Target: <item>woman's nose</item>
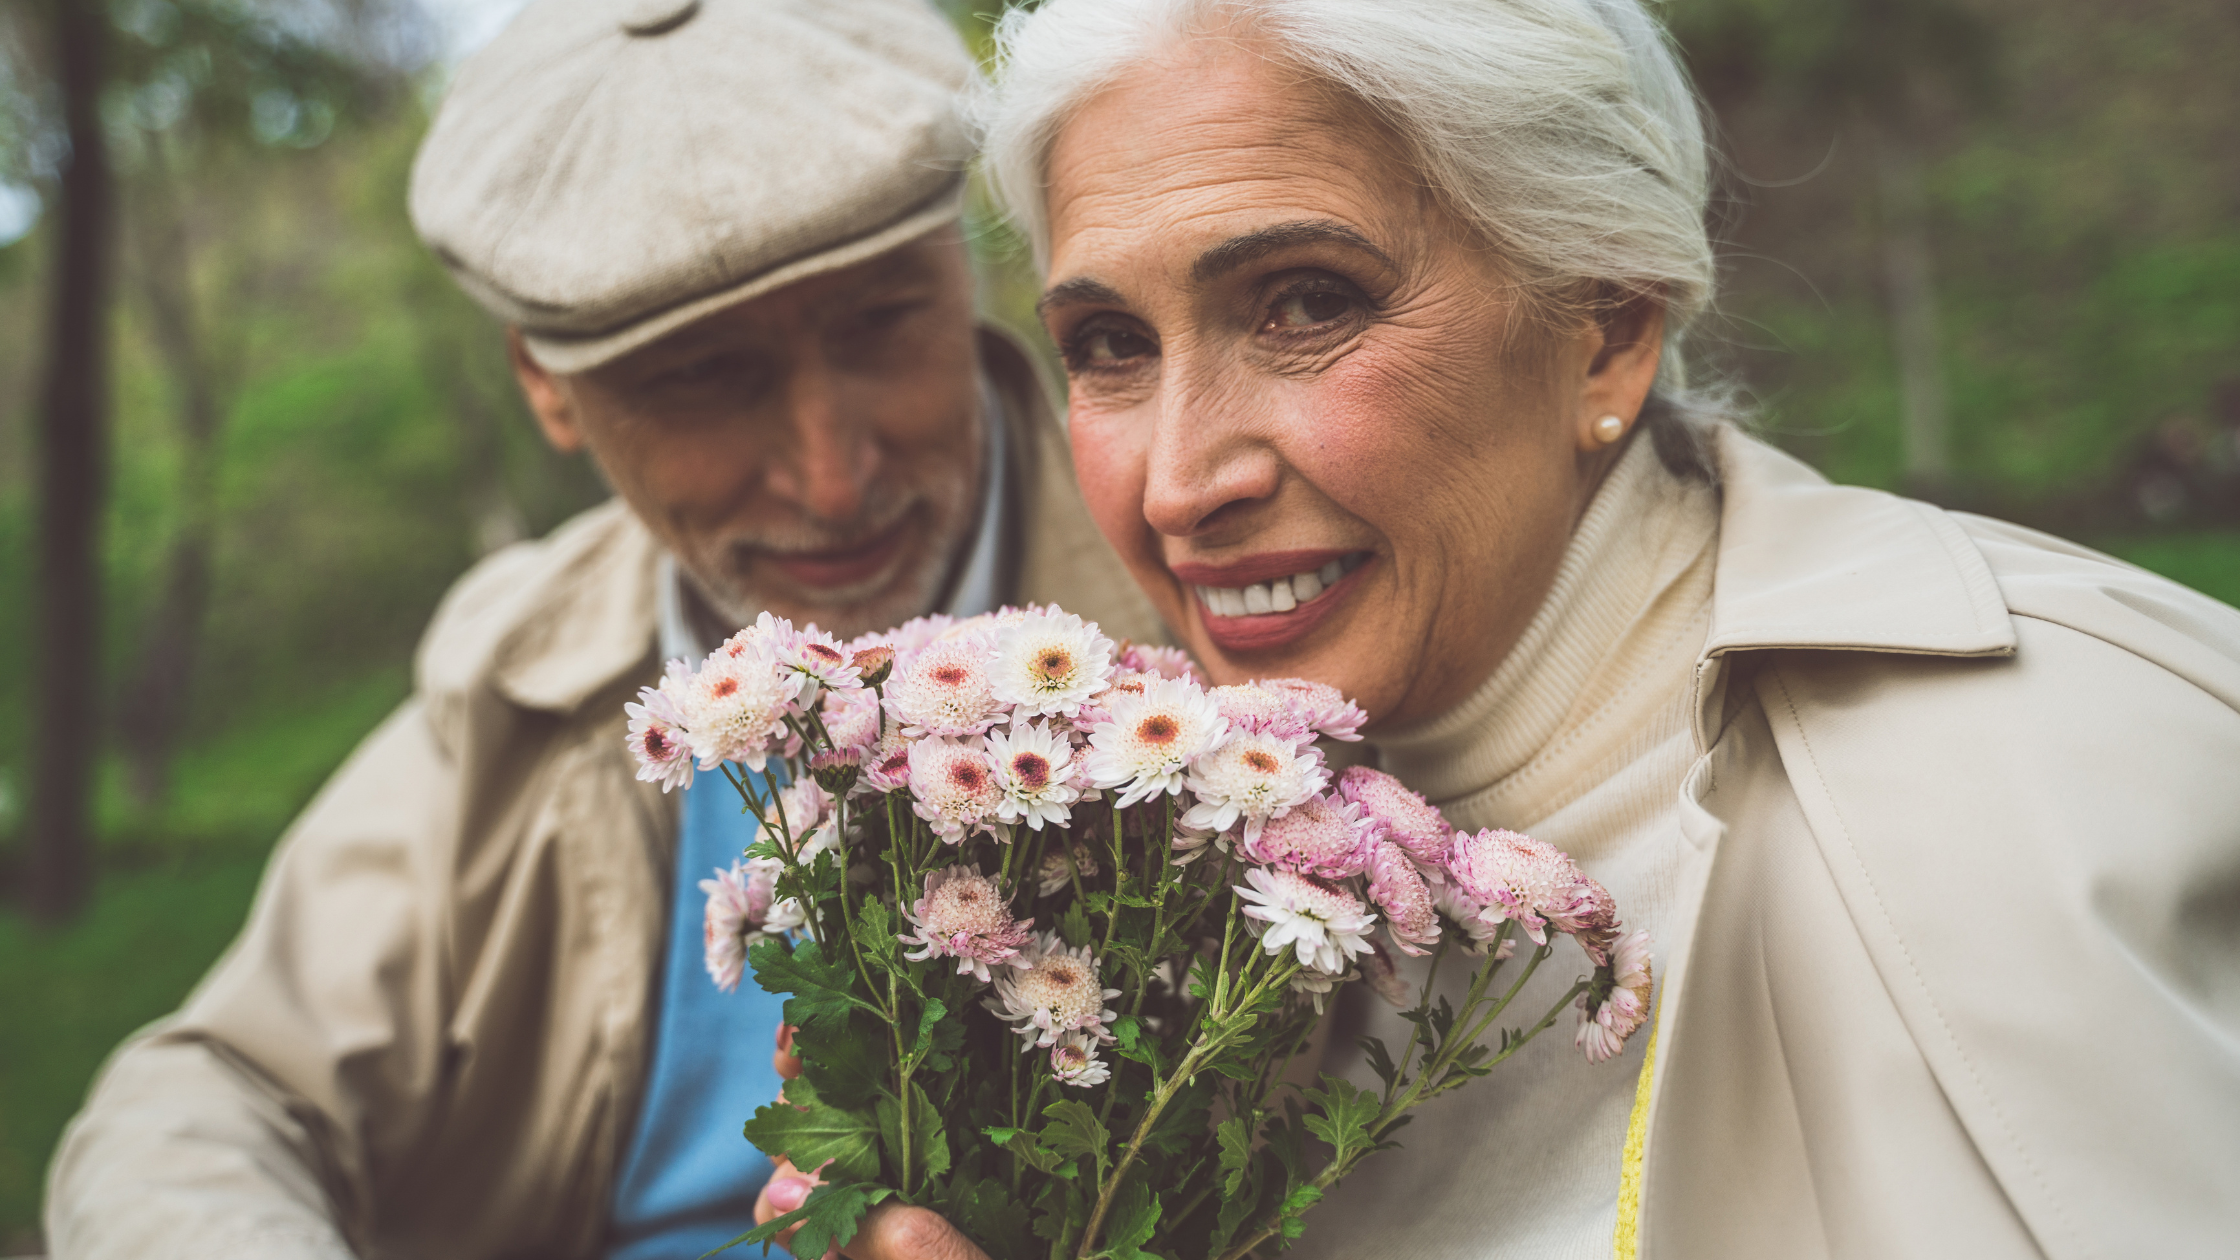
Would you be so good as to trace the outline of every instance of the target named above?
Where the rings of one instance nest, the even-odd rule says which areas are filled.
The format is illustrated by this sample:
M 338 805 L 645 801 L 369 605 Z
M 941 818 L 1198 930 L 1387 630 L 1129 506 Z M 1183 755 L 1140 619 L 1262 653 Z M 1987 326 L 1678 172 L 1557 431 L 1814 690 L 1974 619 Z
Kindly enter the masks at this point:
M 1162 400 L 1153 425 L 1145 484 L 1144 513 L 1147 523 L 1164 536 L 1183 537 L 1197 534 L 1276 494 L 1280 465 L 1272 449 L 1259 435 L 1251 400 L 1234 396 L 1234 391 L 1190 391 L 1175 391 Z

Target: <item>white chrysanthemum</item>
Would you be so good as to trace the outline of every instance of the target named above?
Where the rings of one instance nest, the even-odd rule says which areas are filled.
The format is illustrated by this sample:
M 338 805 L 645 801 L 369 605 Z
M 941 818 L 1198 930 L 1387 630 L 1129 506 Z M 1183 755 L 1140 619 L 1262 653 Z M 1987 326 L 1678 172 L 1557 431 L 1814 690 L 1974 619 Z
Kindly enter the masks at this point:
M 1093 623 L 1086 623 L 1077 615 L 1050 609 L 1028 612 L 996 632 L 990 675 L 994 699 L 1012 705 L 1014 724 L 1024 716 L 1076 715 L 1086 700 L 1107 688 L 1114 645 Z
M 964 741 L 931 737 L 912 744 L 908 753 L 910 790 L 913 797 L 913 810 L 948 844 L 959 844 L 971 830 L 987 831 L 1003 796 L 985 747 L 979 739 Z
M 1083 1032 L 1069 1032 L 1060 1036 L 1051 1048 L 1051 1068 L 1053 1077 L 1063 1084 L 1079 1087 L 1088 1087 L 1103 1083 L 1110 1077 L 1109 1067 L 1097 1057 L 1095 1043 Z
M 1475 956 L 1484 957 L 1490 944 L 1500 933 L 1503 921 L 1481 914 L 1482 907 L 1454 882 L 1450 880 L 1429 884 L 1435 910 L 1461 930 L 1464 939 L 1459 945 L 1463 952 Z M 1497 958 L 1504 960 L 1513 955 L 1517 943 L 1513 936 L 1501 944 Z
M 1069 886 L 1077 874 L 1084 879 L 1095 877 L 1101 869 L 1091 846 L 1077 843 L 1053 847 L 1043 855 L 1038 873 L 1038 896 L 1048 897 Z
M 1198 799 L 1180 820 L 1184 827 L 1223 832 L 1243 822 L 1245 840 L 1252 841 L 1270 818 L 1279 817 L 1322 790 L 1329 778 L 1319 753 L 1310 749 L 1303 751 L 1292 741 L 1272 732 L 1232 730 L 1222 742 L 1190 763 L 1185 786 Z
M 765 858 L 751 861 L 735 861 L 729 869 L 717 868 L 713 879 L 700 880 L 698 886 L 707 898 L 704 914 L 704 962 L 712 980 L 722 992 L 735 991 L 743 977 L 748 947 L 770 932 L 787 930 L 800 924 L 772 924 L 773 890 L 781 864 L 777 860 Z
M 899 657 L 883 692 L 887 710 L 902 723 L 906 735 L 964 736 L 982 733 L 1002 718 L 1004 709 L 992 692 L 988 642 L 977 634 L 937 640 L 914 653 Z
M 866 751 L 879 739 L 885 724 L 885 716 L 877 694 L 869 689 L 860 687 L 828 691 L 820 705 L 819 718 L 835 749 Z
M 793 738 L 784 721 L 802 686 L 799 676 L 786 673 L 764 657 L 749 651 L 734 653 L 719 648 L 681 690 L 677 703 L 701 770 L 710 770 L 729 760 L 758 773 L 763 770 L 770 754 L 783 753 Z
M 1069 740 L 1040 724 L 1020 724 L 1015 722 L 1008 732 L 997 728 L 986 737 L 989 758 L 993 762 L 1002 798 L 996 809 L 996 817 L 1007 824 L 1023 823 L 1037 831 L 1047 823 L 1062 827 L 1070 821 L 1070 808 L 1081 796 L 1073 781 L 1075 750 Z
M 778 792 L 771 808 L 758 815 L 758 821 L 768 836 L 782 847 L 790 843 L 794 848 L 794 861 L 807 863 L 818 853 L 839 850 L 838 820 L 833 798 L 812 778 L 805 777 L 787 785 Z
M 1333 976 L 1344 975 L 1352 957 L 1372 949 L 1368 936 L 1378 920 L 1360 901 L 1339 890 L 1292 871 L 1268 868 L 1251 868 L 1244 873 L 1248 885 L 1234 888 L 1248 903 L 1243 914 L 1269 925 L 1261 937 L 1261 947 L 1271 955 L 1292 948 L 1300 964 Z
M 985 1005 L 1005 1020 L 1013 1023 L 1030 1048 L 1052 1046 L 1063 1033 L 1080 1031 L 1105 1042 L 1113 1039 L 1104 1026 L 1118 1015 L 1104 1003 L 1120 995 L 1120 990 L 1103 988 L 1094 954 L 1088 947 L 1069 948 L 1055 931 L 1038 934 L 1018 958 L 1026 967 L 996 975 L 994 992 Z
M 1649 1018 L 1652 981 L 1649 933 L 1639 930 L 1619 941 L 1608 973 L 1598 975 L 1592 988 L 1577 1003 L 1582 1018 L 1575 1043 L 1591 1064 L 1604 1062 L 1621 1054 L 1624 1044 Z
M 1175 866 L 1185 866 L 1208 853 L 1216 850 L 1225 855 L 1230 851 L 1229 839 L 1226 833 L 1179 827 L 1171 841 L 1172 861 Z
M 1110 719 L 1093 730 L 1086 767 L 1097 788 L 1123 788 L 1117 804 L 1124 808 L 1159 793 L 1177 793 L 1183 789 L 1186 766 L 1225 735 L 1228 726 L 1209 697 L 1193 684 L 1176 680 L 1147 681 L 1140 695 L 1124 693 L 1110 700 Z

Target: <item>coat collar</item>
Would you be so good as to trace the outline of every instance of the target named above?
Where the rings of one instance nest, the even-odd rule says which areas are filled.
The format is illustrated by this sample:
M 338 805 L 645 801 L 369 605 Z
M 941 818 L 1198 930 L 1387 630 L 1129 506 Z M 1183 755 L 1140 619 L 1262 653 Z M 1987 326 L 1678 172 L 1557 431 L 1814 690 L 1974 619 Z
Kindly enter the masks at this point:
M 1706 658 L 1742 651 L 1793 648 L 1965 656 L 2012 655 L 2017 641 L 2004 599 L 1988 564 L 1970 538 L 1939 508 L 1878 491 L 1833 485 L 1808 466 L 1731 428 L 1722 428 L 1716 446 L 1724 496 L 1710 635 L 1704 650 Z

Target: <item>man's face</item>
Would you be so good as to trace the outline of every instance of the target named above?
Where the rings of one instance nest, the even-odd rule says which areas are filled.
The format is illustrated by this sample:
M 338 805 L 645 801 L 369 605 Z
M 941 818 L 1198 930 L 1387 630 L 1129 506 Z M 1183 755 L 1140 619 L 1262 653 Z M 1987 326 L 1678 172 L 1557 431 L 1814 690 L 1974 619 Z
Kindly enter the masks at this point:
M 808 279 L 703 318 L 617 360 L 579 374 L 553 374 L 533 363 L 515 337 L 515 370 L 548 438 L 564 452 L 588 446 L 609 481 L 668 548 L 717 612 L 742 625 L 762 609 L 845 636 L 883 628 L 930 610 L 975 519 L 984 447 L 970 269 L 960 237 L 946 228 L 853 267 Z

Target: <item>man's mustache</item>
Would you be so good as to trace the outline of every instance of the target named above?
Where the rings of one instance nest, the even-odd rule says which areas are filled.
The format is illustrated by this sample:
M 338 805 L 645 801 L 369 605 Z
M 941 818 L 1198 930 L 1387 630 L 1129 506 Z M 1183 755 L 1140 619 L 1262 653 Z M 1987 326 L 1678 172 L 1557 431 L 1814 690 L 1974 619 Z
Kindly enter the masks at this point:
M 723 551 L 733 562 L 743 564 L 758 556 L 810 555 L 852 551 L 880 539 L 920 508 L 924 496 L 915 492 L 874 492 L 867 496 L 867 514 L 851 522 L 830 524 L 806 521 L 759 525 L 730 533 L 720 541 Z

